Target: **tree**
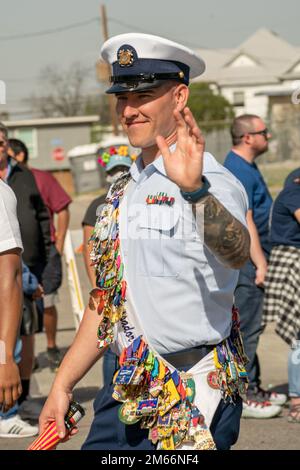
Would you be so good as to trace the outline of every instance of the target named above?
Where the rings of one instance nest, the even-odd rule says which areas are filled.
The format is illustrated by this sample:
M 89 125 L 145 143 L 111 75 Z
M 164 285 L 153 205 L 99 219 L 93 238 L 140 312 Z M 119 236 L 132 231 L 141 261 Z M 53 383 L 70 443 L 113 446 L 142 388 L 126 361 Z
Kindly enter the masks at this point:
M 111 125 L 111 119 L 108 100 L 108 95 L 103 93 L 95 96 L 87 96 L 83 112 L 83 115 L 95 115 L 99 114 L 100 118 L 99 120 L 101 125 Z
M 48 66 L 41 70 L 39 79 L 40 93 L 31 97 L 30 102 L 34 110 L 44 117 L 63 116 L 74 116 L 83 114 L 86 107 L 86 98 L 84 94 L 84 86 L 88 71 L 84 66 L 77 62 L 71 65 L 67 70 L 60 69 L 55 66 Z
M 200 83 L 193 83 L 190 87 L 190 95 L 188 104 L 197 122 L 201 123 L 201 129 L 202 129 L 208 132 L 217 129 L 223 128 L 227 126 L 226 121 L 231 121 L 234 116 L 234 111 L 232 106 L 226 98 L 219 94 L 215 94 L 211 89 L 208 83 L 202 82 Z

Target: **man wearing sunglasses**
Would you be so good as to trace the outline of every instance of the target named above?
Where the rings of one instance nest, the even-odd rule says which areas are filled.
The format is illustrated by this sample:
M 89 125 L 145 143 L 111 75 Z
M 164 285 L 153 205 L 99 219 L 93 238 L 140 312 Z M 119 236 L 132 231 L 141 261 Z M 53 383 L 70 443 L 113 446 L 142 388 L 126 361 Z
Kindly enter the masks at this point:
M 266 184 L 255 162 L 257 158 L 268 150 L 268 146 L 271 135 L 263 120 L 257 115 L 246 114 L 236 118 L 231 127 L 233 146 L 225 159 L 224 166 L 234 174 L 245 187 L 249 201 L 249 209 L 247 213 L 247 221 L 251 240 L 250 259 L 240 271 L 239 279 L 235 293 L 235 302 L 240 311 L 241 329 L 243 336 L 245 351 L 249 359 L 247 370 L 249 378 L 249 387 L 246 401 L 243 406 L 243 416 L 251 418 L 271 418 L 278 415 L 281 410 L 280 405 L 284 404 L 287 399 L 286 395 L 264 391 L 260 385 L 260 370 L 258 357 L 256 353 L 259 337 L 262 331 L 262 309 L 264 290 L 263 292 L 264 281 L 267 270 L 267 262 L 271 248 L 269 238 L 269 217 L 272 204 L 272 199 Z

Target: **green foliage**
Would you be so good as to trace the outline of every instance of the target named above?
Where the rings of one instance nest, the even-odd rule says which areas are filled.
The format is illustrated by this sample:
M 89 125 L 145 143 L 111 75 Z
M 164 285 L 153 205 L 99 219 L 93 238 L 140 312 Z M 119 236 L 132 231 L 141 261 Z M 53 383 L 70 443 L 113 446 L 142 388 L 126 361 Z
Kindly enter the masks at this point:
M 232 105 L 228 102 L 226 98 L 219 94 L 214 94 L 210 88 L 208 83 L 203 82 L 201 83 L 194 83 L 190 85 L 190 95 L 188 104 L 197 122 L 201 124 L 201 129 L 207 132 L 209 132 L 215 129 L 221 129 L 228 126 L 228 122 L 234 118 L 234 111 Z M 227 121 L 226 123 L 221 121 Z

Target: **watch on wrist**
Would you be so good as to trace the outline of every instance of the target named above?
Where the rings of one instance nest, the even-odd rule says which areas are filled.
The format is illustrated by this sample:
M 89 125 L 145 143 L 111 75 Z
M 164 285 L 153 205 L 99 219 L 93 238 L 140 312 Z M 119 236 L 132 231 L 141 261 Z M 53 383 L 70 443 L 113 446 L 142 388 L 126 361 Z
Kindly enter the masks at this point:
M 202 187 L 192 192 L 187 192 L 180 190 L 180 192 L 183 198 L 187 201 L 191 203 L 195 203 L 205 196 L 209 193 L 209 189 L 211 185 L 205 176 L 202 176 L 202 180 L 203 184 Z

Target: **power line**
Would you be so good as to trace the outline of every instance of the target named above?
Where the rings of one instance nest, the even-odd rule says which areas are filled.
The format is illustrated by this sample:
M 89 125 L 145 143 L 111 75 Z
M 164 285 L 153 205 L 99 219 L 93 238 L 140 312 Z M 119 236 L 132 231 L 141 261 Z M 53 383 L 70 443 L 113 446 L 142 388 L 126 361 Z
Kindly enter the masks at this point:
M 92 23 L 99 22 L 100 18 L 98 17 L 94 17 L 87 20 L 58 27 L 40 31 L 25 33 L 18 34 L 6 36 L 0 36 L 0 41 L 8 41 L 13 40 L 30 38 L 49 35 L 67 31 L 85 26 Z M 109 17 L 108 19 L 109 21 L 132 31 L 142 32 L 149 34 L 157 34 L 157 33 L 143 29 L 129 23 L 119 20 L 116 18 Z M 193 43 L 189 42 L 185 40 L 180 40 L 182 42 L 188 46 L 195 49 L 204 49 L 208 51 L 215 51 L 218 53 L 224 53 L 226 52 L 217 48 L 212 48 L 202 47 Z M 19 83 L 25 81 L 34 81 L 40 77 L 27 77 L 23 79 L 19 78 L 9 79 L 4 79 L 4 81 L 12 83 Z M 282 59 L 270 57 L 264 56 L 266 57 L 259 57 L 259 59 L 266 60 L 271 60 L 274 62 L 282 62 Z M 177 39 L 172 39 L 175 41 L 180 41 Z M 235 48 L 237 52 L 239 48 Z M 244 79 L 247 77 L 243 77 Z
M 41 36 L 49 35 L 54 34 L 59 32 L 63 32 L 90 24 L 95 22 L 99 22 L 99 17 L 95 17 L 88 20 L 67 25 L 46 30 L 27 33 L 23 33 L 19 34 L 4 36 L 0 36 L 0 41 L 6 41 L 19 39 L 23 39 Z
M 23 33 L 11 35 L 4 36 L 0 36 L 0 41 L 9 41 L 21 39 L 26 39 L 43 36 L 50 35 L 78 28 L 97 22 L 99 23 L 100 19 L 99 17 L 94 17 L 87 20 L 58 27 L 34 32 Z M 111 17 L 107 20 L 118 25 L 126 28 L 132 31 L 135 31 L 143 33 L 156 35 L 159 34 L 152 31 L 148 31 L 142 27 L 142 29 L 136 26 L 122 21 Z M 194 48 L 201 48 L 201 46 L 187 42 L 185 39 L 184 42 L 187 46 Z M 173 39 L 174 41 L 178 41 L 177 39 Z
M 97 22 L 99 23 L 100 19 L 99 17 L 94 17 L 87 20 L 66 25 L 54 28 L 33 32 L 10 35 L 0 36 L 0 41 L 8 41 L 20 39 L 24 39 L 36 37 L 49 35 L 74 29 L 88 25 Z M 161 33 L 146 30 L 148 29 L 142 28 L 142 29 L 135 25 L 119 20 L 116 18 L 109 17 L 107 20 L 118 25 L 126 28 L 132 31 L 142 32 L 143 33 L 156 35 Z M 186 39 L 172 39 L 172 37 L 168 35 L 172 40 L 176 41 L 180 41 L 190 47 L 200 49 L 214 50 L 218 48 L 210 48 L 206 46 L 200 46 L 197 44 L 186 41 Z

